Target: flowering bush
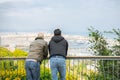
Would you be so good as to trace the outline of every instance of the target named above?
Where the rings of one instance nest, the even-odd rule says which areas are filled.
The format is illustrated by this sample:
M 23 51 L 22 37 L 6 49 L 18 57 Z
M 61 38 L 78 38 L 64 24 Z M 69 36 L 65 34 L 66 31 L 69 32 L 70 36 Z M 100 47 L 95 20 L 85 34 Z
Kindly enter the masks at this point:
M 0 62 L 0 80 L 26 80 L 26 76 L 25 65 L 25 60 L 3 60 L 1 61 Z M 71 64 L 70 66 L 70 61 L 66 61 L 66 80 L 81 80 L 81 77 L 84 80 L 89 79 L 85 76 L 88 76 L 88 73 L 87 72 L 83 72 L 87 70 L 85 64 L 84 66 L 81 62 L 78 66 L 78 64 L 73 66 Z M 24 51 L 19 49 L 14 49 L 16 50 L 12 52 L 11 53 L 8 49 L 0 47 L 0 51 L 1 49 L 0 54 L 1 56 L 0 57 L 21 57 L 25 56 L 23 57 L 27 56 L 27 52 Z M 40 69 L 41 67 L 40 72 L 40 80 L 52 80 L 51 76 L 51 72 L 49 67 L 48 60 L 44 60 L 42 63 Z M 87 75 L 82 75 L 85 74 Z M 80 73 L 84 73 L 82 74 Z
M 16 70 L 10 69 L 12 70 L 0 70 L 1 74 L 0 72 L 0 80 L 26 80 L 26 76 L 25 69 L 21 69 L 23 68 Z

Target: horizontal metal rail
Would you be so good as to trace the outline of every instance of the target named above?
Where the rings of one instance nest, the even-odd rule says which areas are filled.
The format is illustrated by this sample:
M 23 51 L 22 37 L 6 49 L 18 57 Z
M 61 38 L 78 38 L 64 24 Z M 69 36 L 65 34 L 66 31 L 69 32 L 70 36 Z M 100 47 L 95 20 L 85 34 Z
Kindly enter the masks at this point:
M 107 60 L 120 60 L 120 56 L 69 56 L 65 58 L 68 59 L 94 59 Z M 24 57 L 0 57 L 0 60 L 23 60 L 28 59 L 30 58 Z M 36 59 L 34 58 L 33 58 L 31 59 Z M 47 58 L 45 59 L 50 59 L 48 58 Z
M 70 57 L 66 57 L 66 79 L 69 80 L 120 80 L 120 56 L 68 56 Z M 5 79 L 14 80 L 19 80 L 16 78 L 20 78 L 20 80 L 26 80 L 25 65 L 25 59 L 29 59 L 26 57 L 0 57 L 0 80 L 7 80 Z M 43 76 L 40 76 L 40 79 L 43 80 L 51 80 L 51 74 L 49 58 L 47 58 L 42 62 L 41 67 L 41 71 L 40 71 Z M 9 76 L 10 75 L 12 76 Z

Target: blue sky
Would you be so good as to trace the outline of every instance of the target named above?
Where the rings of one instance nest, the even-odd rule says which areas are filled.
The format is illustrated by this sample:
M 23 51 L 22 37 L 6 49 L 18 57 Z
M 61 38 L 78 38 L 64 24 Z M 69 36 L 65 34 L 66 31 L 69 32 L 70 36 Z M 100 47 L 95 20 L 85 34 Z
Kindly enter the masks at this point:
M 0 32 L 36 32 L 43 31 L 52 32 L 55 28 L 59 28 L 62 29 L 63 33 L 68 34 L 77 34 L 81 35 L 87 33 L 88 31 L 87 29 L 91 26 L 101 31 L 108 30 L 112 30 L 113 28 L 117 28 L 116 29 L 120 27 L 120 0 L 0 0 Z

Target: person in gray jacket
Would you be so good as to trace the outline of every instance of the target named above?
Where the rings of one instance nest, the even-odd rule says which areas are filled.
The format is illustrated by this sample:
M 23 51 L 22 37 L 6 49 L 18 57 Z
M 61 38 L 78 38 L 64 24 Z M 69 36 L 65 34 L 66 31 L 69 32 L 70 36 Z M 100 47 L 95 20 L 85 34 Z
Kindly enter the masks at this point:
M 44 58 L 46 58 L 48 54 L 48 46 L 46 41 L 44 41 L 44 34 L 43 33 L 39 33 L 38 35 L 33 42 L 31 42 L 29 49 L 29 53 L 27 57 L 25 66 L 26 72 L 26 76 L 27 80 L 40 80 L 40 64 Z
M 59 71 L 60 79 L 61 80 L 66 80 L 66 64 L 65 60 L 67 55 L 68 47 L 68 43 L 66 39 L 65 41 L 65 38 L 61 36 L 61 30 L 59 29 L 55 29 L 54 31 L 54 35 L 51 39 L 48 46 L 50 57 L 50 66 L 52 74 L 52 80 L 58 80 L 58 75 L 57 74 Z

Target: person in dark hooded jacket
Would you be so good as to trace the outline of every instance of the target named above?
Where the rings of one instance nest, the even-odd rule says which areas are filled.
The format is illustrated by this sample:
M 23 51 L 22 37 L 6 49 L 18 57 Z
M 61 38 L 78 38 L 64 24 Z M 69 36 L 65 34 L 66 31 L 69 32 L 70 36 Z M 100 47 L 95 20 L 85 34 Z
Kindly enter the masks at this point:
M 67 55 L 68 48 L 68 44 L 67 40 L 64 40 L 66 39 L 62 36 L 61 35 L 61 30 L 59 29 L 55 29 L 54 31 L 54 35 L 51 39 L 48 46 L 50 57 L 50 66 L 52 74 L 52 80 L 58 80 L 57 72 L 59 72 L 60 78 L 60 80 L 66 80 L 66 64 L 65 60 Z

